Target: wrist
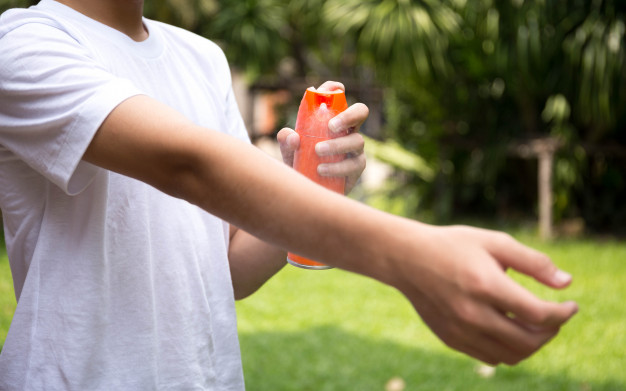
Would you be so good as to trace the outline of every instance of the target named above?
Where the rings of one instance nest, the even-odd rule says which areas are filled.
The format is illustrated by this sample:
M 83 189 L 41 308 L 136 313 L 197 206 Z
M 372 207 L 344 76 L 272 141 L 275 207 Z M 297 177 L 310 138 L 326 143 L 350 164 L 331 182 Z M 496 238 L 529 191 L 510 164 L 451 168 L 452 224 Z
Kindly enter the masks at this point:
M 427 281 L 418 282 L 424 277 L 432 274 L 437 262 L 433 254 L 446 250 L 440 247 L 440 239 L 441 231 L 440 227 L 431 225 L 401 217 L 396 217 L 392 234 L 380 243 L 385 243 L 384 248 L 386 253 L 381 255 L 383 260 L 378 270 L 382 273 L 377 279 L 396 288 L 403 293 L 420 291 L 424 288 L 423 283 L 427 283 Z
M 375 209 L 373 213 L 364 213 L 368 218 L 352 223 L 359 228 L 359 239 L 361 244 L 355 254 L 350 254 L 348 262 L 337 266 L 372 278 L 401 290 L 403 286 L 407 285 L 406 263 L 418 264 L 422 261 L 421 249 L 428 245 L 429 238 L 432 234 L 432 226 L 405 218 L 384 213 Z

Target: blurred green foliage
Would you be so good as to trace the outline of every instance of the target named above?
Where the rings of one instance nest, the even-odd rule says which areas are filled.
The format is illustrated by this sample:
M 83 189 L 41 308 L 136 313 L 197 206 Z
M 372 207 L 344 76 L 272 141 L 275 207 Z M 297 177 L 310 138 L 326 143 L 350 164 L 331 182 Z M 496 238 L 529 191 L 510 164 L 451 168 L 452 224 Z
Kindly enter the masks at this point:
M 10 8 L 21 7 L 27 7 L 34 4 L 38 3 L 38 0 L 0 0 L 0 12 Z
M 223 47 L 233 67 L 243 70 L 251 82 L 317 82 L 328 79 L 345 81 L 348 87 L 368 88 L 375 85 L 384 89 L 384 138 L 393 140 L 402 150 L 420 157 L 435 174 L 429 178 L 404 172 L 403 191 L 419 195 L 412 214 L 429 212 L 440 222 L 468 213 L 507 218 L 536 215 L 537 191 L 537 161 L 510 156 L 510 144 L 543 137 L 555 137 L 562 141 L 554 166 L 554 208 L 556 220 L 582 216 L 591 230 L 624 231 L 622 222 L 626 220 L 626 135 L 622 130 L 626 125 L 626 2 L 619 0 L 288 0 L 152 0 L 146 3 L 146 16 L 178 25 L 213 39 Z M 0 9 L 31 4 L 25 1 L 0 0 Z
M 230 18 L 227 31 L 206 27 L 202 33 L 221 42 L 234 65 L 248 71 L 252 80 L 307 76 L 354 81 L 362 87 L 374 83 L 385 88 L 385 137 L 395 140 L 403 149 L 420 157 L 436 172 L 434 179 L 412 174 L 401 165 L 395 165 L 409 179 L 398 183 L 419 195 L 414 212 L 427 211 L 444 222 L 463 212 L 506 218 L 534 215 L 537 201 L 537 162 L 510 155 L 510 144 L 551 136 L 563 142 L 554 165 L 554 209 L 556 220 L 582 216 L 590 229 L 619 231 L 626 215 L 626 205 L 619 202 L 626 197 L 626 184 L 622 178 L 626 170 L 626 138 L 621 130 L 626 123 L 625 3 L 614 0 L 525 1 L 521 0 L 331 0 L 267 1 L 219 2 L 216 21 L 235 10 L 247 9 L 249 18 Z M 247 31 L 255 45 L 232 38 Z M 285 63 L 297 65 L 291 74 L 283 72 Z M 273 22 L 252 16 L 262 14 Z

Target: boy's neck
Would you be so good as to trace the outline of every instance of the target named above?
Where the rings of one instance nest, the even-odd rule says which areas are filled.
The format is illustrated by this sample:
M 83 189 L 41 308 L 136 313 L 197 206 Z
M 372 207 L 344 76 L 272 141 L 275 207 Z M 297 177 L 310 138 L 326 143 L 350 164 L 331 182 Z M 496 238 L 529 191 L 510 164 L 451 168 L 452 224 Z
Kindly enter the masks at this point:
M 91 18 L 120 31 L 136 41 L 142 41 L 148 38 L 148 33 L 143 24 L 142 20 L 144 0 L 56 0 Z

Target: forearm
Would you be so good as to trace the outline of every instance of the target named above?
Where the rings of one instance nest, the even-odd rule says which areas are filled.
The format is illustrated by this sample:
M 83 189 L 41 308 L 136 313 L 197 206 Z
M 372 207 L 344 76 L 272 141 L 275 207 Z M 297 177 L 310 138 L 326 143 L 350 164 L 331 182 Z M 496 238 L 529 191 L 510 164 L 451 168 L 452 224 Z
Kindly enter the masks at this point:
M 118 106 L 105 121 L 85 154 L 85 159 L 97 165 L 143 181 L 171 195 L 184 199 L 241 228 L 269 244 L 336 266 L 375 276 L 374 268 L 384 260 L 380 257 L 371 257 L 377 250 L 376 242 L 381 239 L 389 243 L 390 238 L 383 238 L 392 217 L 373 210 L 317 185 L 248 144 L 221 133 L 198 127 L 170 109 L 146 97 L 134 97 Z M 365 258 L 371 258 L 363 265 L 359 265 Z
M 374 277 L 380 276 L 375 269 L 385 260 L 383 256 L 375 256 L 379 249 L 377 241 L 393 242 L 391 221 L 399 218 L 387 215 L 320 187 L 282 164 L 276 162 L 254 148 L 226 137 L 222 148 L 215 147 L 215 138 L 202 149 L 215 148 L 211 153 L 205 152 L 202 156 L 205 162 L 194 165 L 196 169 L 184 186 L 184 197 L 210 212 L 221 217 L 267 243 L 337 267 L 359 272 Z M 218 170 L 212 170 L 218 161 L 223 162 Z M 228 197 L 216 197 L 216 194 L 228 194 Z M 211 187 L 202 187 L 209 182 Z M 366 266 L 361 263 L 367 259 Z
M 229 251 L 229 261 L 235 297 L 237 300 L 245 298 L 253 293 L 275 274 L 285 266 L 286 262 L 286 251 L 277 247 L 271 245 L 242 230 L 233 227 L 232 230 Z

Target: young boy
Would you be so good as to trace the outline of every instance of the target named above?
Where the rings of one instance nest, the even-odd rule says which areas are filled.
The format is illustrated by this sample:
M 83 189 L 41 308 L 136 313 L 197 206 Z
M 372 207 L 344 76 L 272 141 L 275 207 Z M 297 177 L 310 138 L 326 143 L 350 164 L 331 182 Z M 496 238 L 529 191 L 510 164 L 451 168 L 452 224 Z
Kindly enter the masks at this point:
M 234 300 L 251 294 L 285 264 L 285 249 L 389 284 L 404 293 L 427 324 L 449 346 L 491 364 L 515 364 L 541 348 L 577 310 L 575 303 L 543 302 L 508 278 L 504 272 L 509 266 L 557 289 L 569 285 L 570 276 L 558 270 L 546 256 L 524 246 L 504 234 L 466 227 L 435 227 L 378 212 L 320 187 L 250 146 L 234 100 L 226 60 L 215 44 L 179 29 L 142 18 L 143 0 L 43 0 L 35 8 L 6 12 L 0 21 L 0 205 L 18 305 L 0 359 L 0 390 L 122 390 L 175 389 L 240 390 L 244 388 L 235 321 Z M 357 157 L 319 170 L 329 175 L 357 177 L 363 169 L 362 140 L 355 132 L 318 147 L 318 153 L 351 153 Z M 358 128 L 367 116 L 367 108 L 356 104 L 330 122 L 337 132 Z M 284 129 L 279 135 L 286 161 L 299 142 L 292 130 Z M 323 89 L 341 88 L 337 83 L 327 83 Z

